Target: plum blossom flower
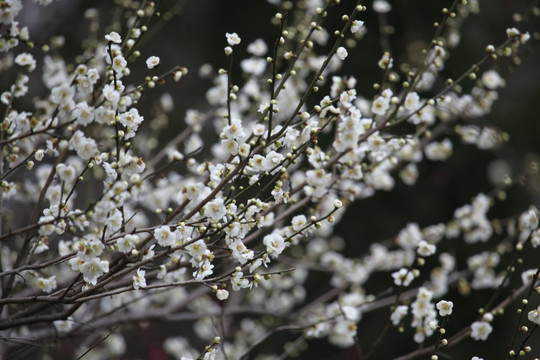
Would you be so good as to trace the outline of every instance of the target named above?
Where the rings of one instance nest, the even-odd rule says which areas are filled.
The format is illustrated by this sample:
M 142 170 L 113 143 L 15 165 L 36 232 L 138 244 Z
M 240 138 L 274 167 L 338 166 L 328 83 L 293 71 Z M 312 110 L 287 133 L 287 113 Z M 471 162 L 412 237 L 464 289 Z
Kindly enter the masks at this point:
M 59 333 L 68 333 L 73 327 L 75 323 L 72 317 L 68 317 L 67 319 L 63 320 L 57 320 L 53 322 L 53 324 L 56 329 Z
M 214 265 L 207 259 L 206 258 L 203 262 L 199 263 L 199 268 L 193 273 L 193 277 L 197 280 L 202 280 L 207 277 L 211 275 L 213 272 Z
M 165 247 L 171 246 L 175 244 L 176 240 L 174 233 L 170 231 L 170 226 L 164 225 L 154 230 L 154 236 L 156 239 L 159 245 Z
M 53 275 L 53 276 L 46 278 L 41 277 L 36 280 L 36 286 L 44 292 L 48 294 L 50 293 L 57 287 L 56 276 Z
M 246 288 L 250 286 L 250 282 L 247 278 L 243 277 L 243 272 L 239 271 L 236 271 L 231 278 L 232 290 L 237 291 L 243 288 Z
M 242 123 L 240 119 L 235 119 L 233 118 L 230 123 L 230 125 L 227 125 L 223 130 L 223 134 L 229 138 L 232 139 L 237 140 L 245 136 L 245 133 L 242 126 Z
M 85 137 L 81 130 L 77 130 L 73 135 L 69 142 L 69 149 L 72 149 L 76 151 L 78 156 L 84 159 L 88 159 L 96 154 L 97 150 L 98 150 L 97 145 L 94 139 Z
M 436 306 L 439 311 L 439 315 L 444 317 L 445 316 L 452 314 L 453 304 L 451 301 L 440 300 L 436 305 Z
M 261 58 L 248 58 L 250 59 L 246 59 L 242 60 L 240 64 L 243 71 L 246 73 L 252 74 L 256 76 L 259 76 L 263 74 L 268 64 L 266 60 Z
M 120 114 L 119 119 L 120 123 L 126 127 L 128 131 L 125 135 L 125 138 L 128 139 L 134 137 L 135 133 L 142 122 L 145 119 L 141 116 L 136 108 L 132 108 L 128 111 Z
M 435 254 L 436 250 L 436 246 L 427 242 L 428 241 L 422 240 L 421 240 L 418 245 L 417 252 L 420 256 L 426 257 Z
M 52 89 L 51 94 L 51 100 L 55 103 L 61 105 L 67 104 L 67 103 L 71 102 L 75 93 L 75 89 L 71 86 L 67 84 L 63 84 L 61 85 L 56 87 Z
M 494 90 L 504 85 L 504 81 L 500 76 L 497 71 L 493 70 L 488 70 L 482 74 L 482 82 L 486 87 L 487 88 L 491 90 Z
M 84 280 L 88 283 L 92 285 L 97 285 L 97 279 L 101 276 L 109 271 L 109 262 L 105 260 L 101 260 L 100 258 L 95 257 L 88 261 L 85 261 L 80 267 L 80 271 L 83 275 Z
M 127 66 L 127 62 L 123 56 L 122 55 L 118 55 L 112 59 L 112 66 L 113 70 L 117 73 L 121 73 L 123 69 Z
M 247 51 L 253 55 L 256 56 L 263 56 L 268 50 L 268 48 L 265 42 L 262 39 L 258 39 L 248 45 L 247 47 Z
M 145 270 L 143 270 L 139 268 L 136 273 L 132 278 L 133 280 L 133 287 L 136 291 L 137 290 L 140 288 L 144 288 L 147 286 L 145 276 Z
M 400 231 L 397 238 L 397 242 L 402 248 L 407 249 L 413 249 L 419 246 L 420 242 L 424 239 L 421 231 L 417 223 L 408 223 L 405 228 Z
M 123 237 L 117 239 L 116 242 L 119 251 L 123 253 L 127 253 L 131 251 L 134 247 L 135 248 L 136 244 L 140 242 L 140 239 L 138 235 L 134 234 L 128 234 Z
M 481 340 L 485 341 L 493 330 L 492 325 L 485 321 L 477 321 L 471 324 L 471 337 L 475 340 Z
M 75 118 L 77 123 L 82 125 L 85 126 L 89 125 L 94 119 L 94 108 L 90 106 L 89 107 L 85 100 L 82 102 L 78 103 L 73 111 L 73 115 Z
M 364 22 L 359 20 L 354 20 L 352 24 L 350 29 L 352 33 L 356 33 L 360 31 L 360 29 L 364 26 Z
M 391 315 L 391 320 L 394 326 L 397 326 L 406 315 L 407 315 L 408 311 L 408 306 L 404 305 L 398 305 Z
M 115 106 L 117 105 L 120 100 L 120 92 L 115 89 L 114 85 L 110 84 L 106 84 L 103 88 L 103 96 Z
M 36 61 L 31 53 L 21 53 L 15 57 L 15 63 L 20 66 L 27 66 L 29 71 L 33 71 L 36 67 Z
M 248 249 L 242 241 L 241 239 L 237 239 L 229 245 L 229 248 L 233 251 L 233 255 L 241 264 L 245 264 L 248 260 L 252 260 L 254 256 L 254 252 L 253 251 Z
M 283 237 L 275 232 L 267 235 L 263 238 L 263 243 L 266 247 L 267 252 L 271 257 L 276 258 L 281 254 L 286 247 L 287 243 L 285 243 Z
M 514 27 L 512 28 L 510 28 L 506 29 L 506 33 L 509 38 L 519 37 L 520 42 L 523 44 L 527 42 L 530 38 L 530 34 L 528 32 L 523 34 L 516 28 Z
M 424 150 L 426 156 L 429 160 L 436 161 L 443 161 L 449 158 L 452 154 L 453 147 L 452 143 L 450 139 L 447 138 L 440 142 L 433 142 L 427 145 Z
M 226 33 L 226 35 L 227 43 L 231 46 L 237 45 L 241 42 L 241 38 L 239 37 L 237 33 Z
M 343 61 L 344 60 L 347 58 L 348 54 L 347 50 L 343 47 L 339 47 L 336 52 L 337 57 L 341 60 Z
M 419 95 L 415 92 L 411 92 L 409 93 L 408 93 L 405 99 L 404 106 L 406 110 L 411 111 L 417 110 L 420 104 L 420 99 Z
M 149 56 L 151 57 L 147 58 L 146 63 L 148 69 L 152 69 L 157 66 L 158 66 L 160 62 L 160 58 L 156 56 Z
M 343 319 L 339 319 L 336 323 L 332 328 L 328 338 L 329 342 L 335 345 L 342 347 L 348 347 L 354 344 L 357 328 L 356 324 L 351 321 Z
M 273 169 L 277 166 L 284 160 L 284 156 L 281 154 L 277 152 L 273 150 L 267 154 L 265 158 L 262 162 L 262 165 L 265 171 L 269 171 Z
M 385 0 L 375 0 L 372 6 L 374 11 L 378 13 L 385 13 L 389 12 L 392 8 L 390 4 Z
M 528 316 L 528 318 L 529 320 L 537 325 L 540 325 L 540 306 L 537 307 L 537 308 L 531 311 L 529 311 Z
M 198 262 L 202 261 L 202 257 L 206 254 L 208 250 L 206 245 L 204 241 L 203 240 L 199 240 L 187 246 L 186 245 L 186 249 L 190 255 L 194 260 Z
M 307 220 L 305 216 L 306 215 L 298 215 L 294 217 L 293 218 L 291 222 L 292 222 L 292 227 L 294 231 L 299 231 L 307 224 Z
M 121 37 L 117 32 L 113 31 L 112 32 L 106 35 L 105 34 L 105 39 L 116 44 L 120 44 L 122 42 L 122 38 Z
M 217 289 L 216 295 L 217 299 L 222 301 L 227 299 L 229 296 L 229 292 L 227 290 L 223 289 L 219 289 L 218 291 Z
M 392 273 L 392 278 L 393 276 L 395 285 L 400 286 L 408 286 L 414 279 L 414 274 L 409 270 L 405 268 L 401 268 L 399 271 Z
M 224 200 L 222 198 L 218 198 L 206 204 L 205 209 L 205 215 L 209 217 L 212 220 L 217 221 L 221 219 L 226 213 L 226 209 L 224 204 Z
M 386 98 L 383 96 L 378 96 L 373 102 L 371 107 L 371 111 L 373 114 L 382 116 L 385 115 L 386 111 L 387 111 L 390 105 L 390 101 Z

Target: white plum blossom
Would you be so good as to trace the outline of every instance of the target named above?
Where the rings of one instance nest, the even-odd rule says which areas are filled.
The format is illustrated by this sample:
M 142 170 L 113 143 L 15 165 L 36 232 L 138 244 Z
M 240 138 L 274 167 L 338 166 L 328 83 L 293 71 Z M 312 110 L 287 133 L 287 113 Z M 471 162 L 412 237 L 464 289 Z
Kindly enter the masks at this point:
M 144 119 L 139 113 L 136 108 L 132 108 L 128 111 L 120 114 L 119 119 L 120 123 L 125 126 L 128 131 L 124 137 L 127 139 L 134 137 L 137 130 Z
M 533 210 L 535 209 L 531 209 L 526 212 L 522 213 L 519 218 L 519 222 L 521 227 L 525 229 L 528 229 L 533 230 L 537 228 L 538 228 L 539 222 L 537 211 Z
M 404 105 L 405 109 L 409 111 L 413 111 L 418 110 L 420 103 L 420 99 L 419 95 L 415 92 L 412 92 L 408 93 L 405 99 Z
M 57 320 L 53 322 L 53 324 L 57 331 L 61 333 L 68 333 L 70 332 L 74 325 L 74 321 L 72 317 L 67 318 L 69 319 L 63 320 Z
M 154 230 L 154 236 L 156 239 L 158 244 L 165 247 L 172 246 L 176 243 L 176 239 L 175 234 L 171 231 L 170 226 L 164 225 Z
M 145 270 L 140 269 L 137 269 L 136 274 L 132 276 L 133 282 L 133 287 L 136 291 L 137 290 L 141 288 L 146 288 L 147 284 L 146 285 Z
M 354 322 L 340 319 L 336 323 L 332 328 L 328 338 L 329 342 L 335 345 L 342 347 L 348 347 L 354 344 L 357 330 L 356 324 Z
M 413 249 L 418 247 L 423 240 L 423 235 L 417 223 L 409 223 L 406 227 L 399 232 L 397 239 L 398 244 L 405 249 Z
M 285 243 L 284 238 L 280 235 L 274 232 L 274 233 L 267 235 L 263 238 L 263 243 L 266 247 L 267 252 L 271 257 L 276 258 L 283 252 L 286 247 L 287 243 Z
M 222 198 L 218 198 L 208 203 L 205 207 L 205 215 L 209 217 L 212 220 L 217 221 L 221 220 L 226 213 L 226 209 Z
M 383 96 L 378 96 L 373 102 L 371 108 L 371 112 L 376 115 L 382 116 L 386 114 L 386 112 L 389 108 L 390 104 L 389 100 Z
M 528 312 L 528 320 L 532 322 L 537 325 L 540 325 L 540 306 L 537 307 L 537 308 Z
M 86 126 L 90 124 L 94 119 L 94 108 L 90 106 L 84 101 L 85 102 L 82 102 L 78 103 L 73 111 L 73 115 L 76 119 L 77 123 L 82 124 L 80 125 Z
M 221 146 L 224 151 L 228 154 L 233 155 L 237 155 L 239 152 L 239 147 L 238 143 L 234 140 L 230 139 L 225 139 L 221 140 Z
M 272 151 L 268 153 L 262 162 L 262 167 L 265 171 L 269 171 L 275 168 L 284 160 L 284 156 L 276 151 L 272 150 Z
M 115 106 L 117 105 L 120 100 L 120 92 L 117 90 L 113 84 L 106 84 L 103 88 L 103 96 Z
M 498 73 L 494 70 L 488 70 L 482 74 L 482 81 L 484 85 L 487 89 L 494 90 L 504 85 L 504 81 L 503 80 Z
M 205 261 L 199 263 L 198 265 L 198 269 L 192 273 L 195 280 L 202 280 L 209 276 L 213 274 L 213 270 L 214 266 L 208 259 L 203 260 Z
M 72 166 L 61 163 L 56 166 L 56 170 L 61 180 L 69 184 L 73 182 L 77 174 L 75 168 Z
M 94 139 L 85 137 L 81 130 L 77 130 L 70 139 L 69 144 L 69 149 L 72 149 L 76 151 L 78 156 L 84 159 L 88 159 L 96 154 L 98 149 L 96 143 Z
M 227 43 L 231 46 L 237 45 L 241 42 L 241 38 L 239 37 L 237 33 L 226 33 L 226 35 Z
M 100 260 L 102 259 L 96 257 L 84 262 L 80 265 L 80 271 L 82 274 L 85 281 L 91 285 L 97 285 L 97 279 L 101 276 L 109 271 L 109 262 L 105 260 Z
M 248 249 L 242 241 L 241 239 L 235 239 L 229 246 L 233 253 L 233 255 L 242 265 L 246 263 L 248 261 L 253 259 L 254 258 L 254 254 L 253 250 Z
M 36 286 L 40 289 L 45 293 L 50 293 L 55 289 L 57 288 L 56 276 L 54 275 L 47 278 L 45 278 L 41 277 L 36 280 Z
M 402 320 L 408 313 L 408 306 L 404 305 L 398 305 L 392 313 L 391 316 L 391 320 L 394 326 L 398 326 Z
M 393 67 L 393 59 L 390 54 L 389 52 L 385 52 L 377 64 L 378 64 L 379 68 L 384 69 L 382 70 L 394 68 Z M 385 89 L 383 92 L 383 96 L 386 94 L 384 93 L 390 91 L 390 89 Z M 387 98 L 388 100 L 388 96 L 384 96 Z
M 202 260 L 203 255 L 206 255 L 208 251 L 207 247 L 204 241 L 203 240 L 199 240 L 187 246 L 186 245 L 186 249 L 192 258 L 197 262 L 201 262 Z
M 443 317 L 446 316 L 450 315 L 452 312 L 453 307 L 453 303 L 450 301 L 440 300 L 436 305 L 436 306 L 439 311 L 439 315 Z
M 238 291 L 243 288 L 247 288 L 251 286 L 249 280 L 244 277 L 243 276 L 243 272 L 239 271 L 240 272 L 235 272 L 231 278 L 232 289 L 235 291 Z
M 435 254 L 436 250 L 436 246 L 427 242 L 428 241 L 422 240 L 421 240 L 418 245 L 417 252 L 420 256 L 426 257 Z
M 254 41 L 248 45 L 246 50 L 250 53 L 255 56 L 262 56 L 268 51 L 268 47 L 266 44 L 264 40 L 259 38 Z
M 112 66 L 113 70 L 117 73 L 121 73 L 127 65 L 127 61 L 125 59 L 122 55 L 118 55 L 112 59 Z
M 476 321 L 471 324 L 471 337 L 475 340 L 480 340 L 484 341 L 486 340 L 493 329 L 490 323 L 489 323 L 485 321 Z
M 449 158 L 452 154 L 453 150 L 453 146 L 451 141 L 447 138 L 440 142 L 431 142 L 426 146 L 424 151 L 427 158 L 433 161 L 443 161 Z
M 216 295 L 217 299 L 222 301 L 227 299 L 229 296 L 229 292 L 227 290 L 223 289 L 219 289 L 218 291 L 217 289 Z
M 119 251 L 123 253 L 129 253 L 140 241 L 140 239 L 138 235 L 134 234 L 128 234 L 124 236 L 117 239 L 116 242 Z
M 66 84 L 62 84 L 62 85 L 56 87 L 52 89 L 51 94 L 51 100 L 55 103 L 61 105 L 63 105 L 73 101 L 73 97 L 75 93 L 75 89 L 71 86 Z
M 351 29 L 350 29 L 352 33 L 356 33 L 360 31 L 361 27 L 362 29 L 364 25 L 364 22 L 359 20 L 354 20 L 351 26 Z
M 268 63 L 265 59 L 259 58 L 248 58 L 250 59 L 245 59 L 241 61 L 240 65 L 242 69 L 245 73 L 251 74 L 255 76 L 259 76 L 263 74 L 267 67 Z
M 118 44 L 119 44 L 122 42 L 122 38 L 121 37 L 117 32 L 113 31 L 106 35 L 105 34 L 105 39 L 108 41 Z
M 341 60 L 343 61 L 344 60 L 347 58 L 348 54 L 347 50 L 343 47 L 339 47 L 336 52 L 337 57 Z
M 15 63 L 20 66 L 25 66 L 27 67 L 29 71 L 33 71 L 36 67 L 36 61 L 31 53 L 21 53 L 15 57 Z
M 229 138 L 232 139 L 237 140 L 246 136 L 246 135 L 242 126 L 242 123 L 240 119 L 232 119 L 230 125 L 227 125 L 223 130 L 223 134 Z
M 292 227 L 294 231 L 299 231 L 307 224 L 307 220 L 305 216 L 306 215 L 298 215 L 292 218 Z
M 528 32 L 526 33 L 521 33 L 517 28 L 513 27 L 514 28 L 510 28 L 506 29 L 506 33 L 509 38 L 513 38 L 515 37 L 519 38 L 520 42 L 523 44 L 527 42 L 530 38 L 530 34 Z
M 160 63 L 160 58 L 156 56 L 150 56 L 146 61 L 146 65 L 148 69 L 152 69 L 159 65 Z
M 378 13 L 385 13 L 389 12 L 392 8 L 390 4 L 385 0 L 375 0 L 372 6 L 374 11 Z
M 392 277 L 394 278 L 394 284 L 398 286 L 408 286 L 414 279 L 414 275 L 412 271 L 405 268 L 401 268 L 399 271 L 392 273 Z

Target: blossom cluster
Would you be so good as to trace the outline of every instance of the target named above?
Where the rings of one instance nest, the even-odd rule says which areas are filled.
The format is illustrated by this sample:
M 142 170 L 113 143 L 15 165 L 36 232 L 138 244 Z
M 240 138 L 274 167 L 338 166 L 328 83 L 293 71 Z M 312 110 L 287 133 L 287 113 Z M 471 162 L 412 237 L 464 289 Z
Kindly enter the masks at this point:
M 0 336 L 24 341 L 1 342 L 0 357 L 31 353 L 25 339 L 53 344 L 59 339 L 72 338 L 74 357 L 119 358 L 129 353 L 131 323 L 143 328 L 162 322 L 189 324 L 190 331 L 168 331 L 158 348 L 177 359 L 275 359 L 299 355 L 312 342 L 324 342 L 336 348 L 353 349 L 366 359 L 376 353 L 389 332 L 419 346 L 415 351 L 396 349 L 404 360 L 430 354 L 436 360 L 441 347 L 467 338 L 487 342 L 507 307 L 520 306 L 519 326 L 507 352 L 512 356 L 532 351 L 527 341 L 540 323 L 537 291 L 540 268 L 523 250 L 537 252 L 540 244 L 539 210 L 533 200 L 516 212 L 493 215 L 515 187 L 531 192 L 529 184 L 538 179 L 538 162 L 529 159 L 520 175 L 501 167 L 491 189 L 478 190 L 473 198 L 434 224 L 420 225 L 421 220 L 409 219 L 388 239 L 372 239 L 369 234 L 358 235 L 369 244 L 359 253 L 355 239 L 339 235 L 355 204 L 417 186 L 427 165 L 451 160 L 458 148 L 495 154 L 507 145 L 510 136 L 488 120 L 504 83 L 505 58 L 518 62 L 520 50 L 532 40 L 524 20 L 500 33 L 498 46 L 488 44 L 481 58 L 452 80 L 446 71 L 451 53 L 460 44 L 460 29 L 468 16 L 480 16 L 478 0 L 462 0 L 443 10 L 433 37 L 415 62 L 405 62 L 386 45 L 392 32 L 384 25 L 395 8 L 387 0 L 342 4 L 336 0 L 268 1 L 275 9 L 276 39 L 250 38 L 237 31 L 224 33 L 222 69 L 203 64 L 198 75 L 213 81 L 205 95 L 207 107 L 187 109 L 182 116 L 175 113 L 175 97 L 164 85 L 180 89 L 189 70 L 178 63 L 167 69 L 167 52 L 151 54 L 144 45 L 152 28 L 178 11 L 162 2 L 124 0 L 118 9 L 122 19 L 106 30 L 99 27 L 99 8 L 89 8 L 84 15 L 92 38 L 73 61 L 63 57 L 63 37 L 35 43 L 27 26 L 21 25 L 22 0 L 0 0 L 1 105 L 4 115 L 0 130 L 0 247 Z M 356 55 L 355 45 L 379 30 L 383 49 L 372 68 L 382 74 L 382 82 L 369 85 L 373 92 L 362 92 L 362 75 L 347 73 L 344 65 Z M 387 310 L 379 340 L 372 345 L 357 336 L 374 325 L 364 319 L 382 307 Z M 477 317 L 461 317 L 463 300 L 482 290 L 494 295 L 486 304 L 475 303 Z M 287 332 L 288 342 L 271 350 L 260 344 L 278 332 Z M 168 135 L 169 120 L 184 117 L 180 133 Z M 58 6 L 51 0 L 35 0 L 41 6 Z M 342 18 L 338 30 L 327 18 Z M 447 324 L 462 326 L 449 335 Z M 518 332 L 524 338 L 522 345 L 516 342 Z

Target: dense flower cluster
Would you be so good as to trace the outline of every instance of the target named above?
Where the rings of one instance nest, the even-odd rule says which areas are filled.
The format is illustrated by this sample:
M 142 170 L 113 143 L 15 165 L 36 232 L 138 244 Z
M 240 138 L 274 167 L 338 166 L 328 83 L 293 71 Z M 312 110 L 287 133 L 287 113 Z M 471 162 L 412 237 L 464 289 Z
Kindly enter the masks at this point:
M 509 140 L 506 133 L 485 121 L 505 84 L 500 57 L 514 58 L 532 35 L 513 26 L 500 36 L 500 45 L 487 45 L 484 57 L 453 80 L 444 71 L 450 54 L 460 41 L 459 29 L 466 17 L 479 13 L 477 0 L 460 0 L 444 11 L 433 38 L 415 64 L 404 63 L 386 47 L 374 67 L 383 73 L 383 82 L 373 84 L 374 93 L 360 94 L 361 77 L 341 71 L 354 52 L 354 45 L 378 27 L 368 21 L 372 11 L 383 24 L 394 9 L 386 0 L 346 5 L 336 0 L 270 1 L 278 10 L 272 21 L 280 28 L 274 43 L 260 38 L 248 43 L 241 33 L 226 33 L 222 43 L 229 65 L 214 72 L 210 65 L 201 66 L 199 74 L 214 81 L 206 93 L 207 110 L 187 109 L 182 132 L 165 144 L 159 134 L 174 107 L 174 97 L 165 91 L 152 111 L 143 106 L 146 94 L 160 93 L 159 85 L 183 80 L 189 70 L 179 65 L 166 70 L 166 54 L 147 54 L 141 40 L 162 11 L 160 3 L 123 1 L 125 22 L 104 33 L 98 25 L 98 9 L 87 9 L 85 16 L 97 40 L 85 42 L 75 64 L 61 58 L 62 39 L 54 38 L 48 43 L 33 43 L 28 28 L 19 24 L 22 0 L 0 0 L 0 71 L 17 75 L 2 77 L 1 103 L 4 115 L 0 130 L 0 229 L 1 263 L 0 336 L 48 343 L 69 335 L 82 338 L 98 330 L 103 342 L 73 340 L 76 354 L 88 358 L 120 358 L 127 352 L 124 324 L 155 321 L 186 322 L 194 331 L 169 334 L 160 348 L 177 359 L 276 359 L 300 353 L 306 344 L 320 338 L 339 348 L 366 347 L 365 359 L 379 349 L 358 339 L 365 313 L 384 307 L 389 309 L 381 339 L 396 326 L 420 348 L 399 359 L 411 359 L 428 353 L 435 359 L 439 347 L 465 336 L 486 342 L 497 329 L 497 316 L 519 296 L 523 298 L 521 311 L 534 326 L 540 324 L 540 307 L 527 308 L 538 286 L 540 267 L 523 272 L 523 285 L 515 285 L 512 274 L 525 260 L 516 254 L 526 248 L 537 252 L 540 244 L 539 210 L 534 204 L 518 213 L 495 219 L 491 212 L 511 187 L 526 184 L 533 171 L 514 177 L 509 171 L 496 178 L 494 190 L 487 189 L 453 212 L 453 217 L 425 227 L 411 219 L 390 241 L 372 240 L 366 253 L 354 255 L 346 251 L 349 240 L 340 238 L 336 226 L 353 203 L 418 182 L 424 163 L 450 160 L 457 148 L 471 144 L 484 151 L 496 151 Z M 480 309 L 480 318 L 460 319 L 459 296 L 489 288 L 499 295 Z M 290 331 L 295 341 L 269 350 L 259 345 L 279 331 Z M 26 340 L 0 343 L 0 357 L 27 351 Z M 446 340 L 445 324 L 457 317 L 464 330 Z M 343 21 L 339 30 L 326 27 L 327 17 L 340 15 Z M 327 277 L 314 293 L 312 282 L 321 272 Z M 509 353 L 531 350 L 513 341 Z M 134 71 L 145 71 L 144 83 L 135 84 Z M 32 93 L 28 85 L 40 81 L 41 92 Z M 249 58 L 232 59 L 244 47 Z M 517 331 L 529 332 L 522 317 Z M 243 76 L 232 75 L 236 60 Z M 381 25 L 381 36 L 390 35 Z M 208 346 L 196 350 L 202 340 Z

